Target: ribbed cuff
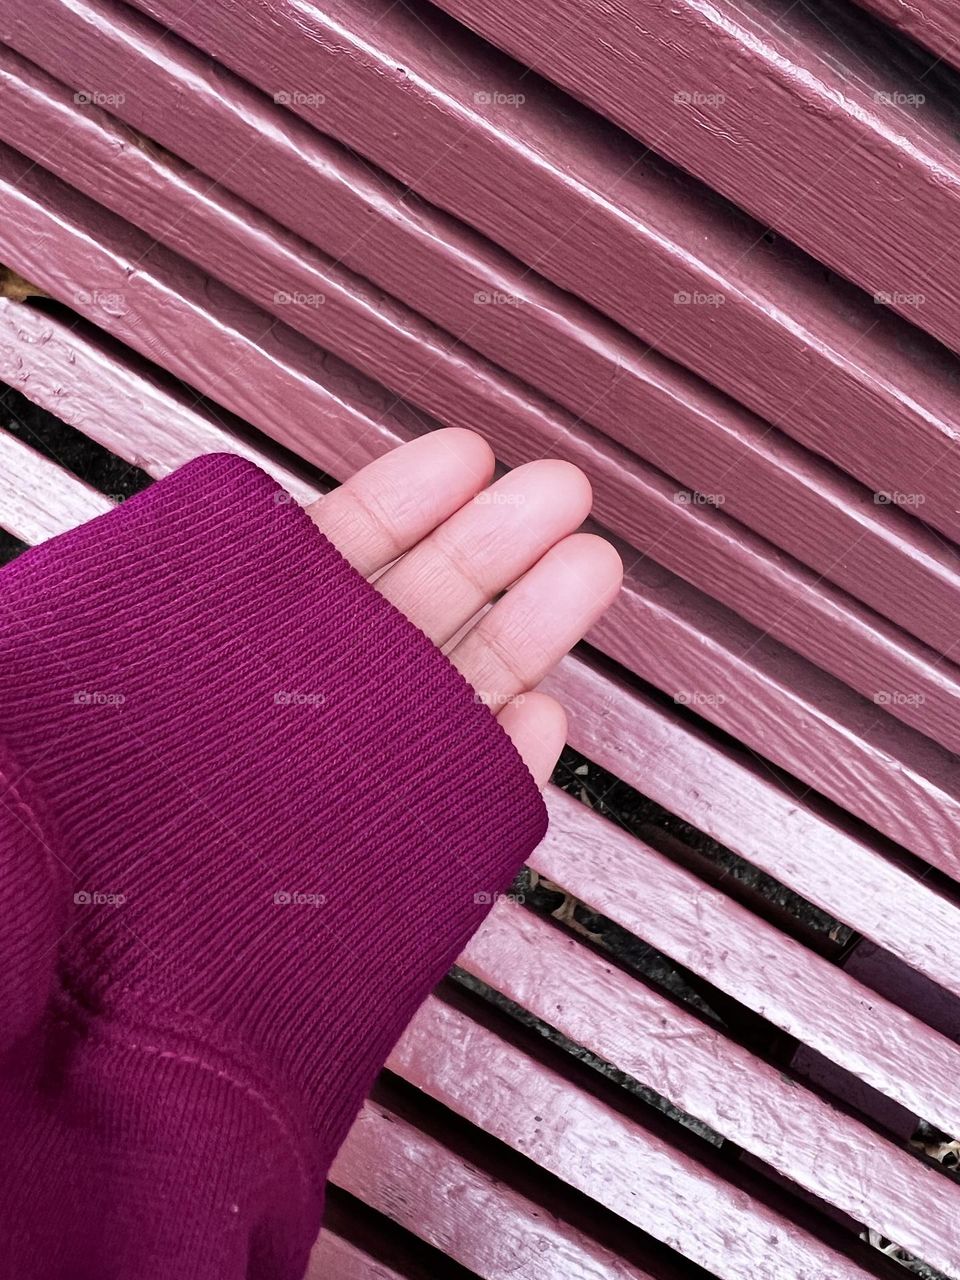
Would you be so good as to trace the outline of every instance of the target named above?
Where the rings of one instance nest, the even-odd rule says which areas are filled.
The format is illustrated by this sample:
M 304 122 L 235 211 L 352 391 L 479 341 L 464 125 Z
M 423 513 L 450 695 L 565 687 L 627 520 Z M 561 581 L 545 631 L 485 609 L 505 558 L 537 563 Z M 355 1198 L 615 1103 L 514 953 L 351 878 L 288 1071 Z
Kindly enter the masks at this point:
M 5 739 L 52 809 L 69 872 L 70 917 L 59 954 L 68 982 L 99 1016 L 148 1016 L 213 1029 L 221 1046 L 238 1046 L 305 1107 L 318 1136 L 337 1142 L 399 1032 L 545 832 L 546 813 L 537 788 L 506 734 L 441 652 L 357 574 L 275 482 L 243 459 L 216 454 L 199 459 L 101 518 L 22 555 L 0 575 L 0 701 Z

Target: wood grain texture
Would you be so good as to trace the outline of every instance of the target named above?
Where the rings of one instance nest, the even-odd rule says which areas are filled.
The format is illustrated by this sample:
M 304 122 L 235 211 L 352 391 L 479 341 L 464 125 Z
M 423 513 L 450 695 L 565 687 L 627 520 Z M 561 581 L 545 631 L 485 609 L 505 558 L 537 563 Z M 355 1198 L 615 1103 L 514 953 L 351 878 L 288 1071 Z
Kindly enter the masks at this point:
M 0 526 L 25 542 L 35 543 L 65 531 L 110 509 L 113 505 L 110 499 L 4 430 L 0 430 Z
M 702 978 L 912 1112 L 951 1133 L 958 1131 L 960 1105 L 955 1086 L 960 1046 L 779 931 L 736 902 L 554 787 L 548 793 L 551 825 L 545 840 L 528 861 L 538 872 Z
M 960 821 L 960 767 L 956 755 L 894 720 L 886 711 L 893 700 L 912 697 L 906 689 L 881 690 L 868 701 L 727 610 L 656 567 L 637 563 L 628 576 L 620 596 L 589 636 L 601 649 L 682 704 L 933 865 L 956 877 L 960 874 L 954 834 Z
M 324 1230 L 312 1251 L 305 1280 L 331 1280 L 332 1276 L 339 1280 L 405 1280 L 401 1273 L 376 1261 L 367 1253 L 329 1230 Z
M 386 0 L 329 0 L 322 8 L 265 1 L 253 7 L 220 0 L 200 7 L 186 0 L 137 0 L 137 7 L 192 40 L 272 95 L 286 94 L 290 110 L 354 148 L 436 204 L 467 221 L 561 287 L 576 294 L 868 485 L 872 491 L 921 495 L 925 520 L 950 536 L 959 537 L 960 452 L 956 449 L 958 362 L 840 282 L 825 283 L 822 269 L 781 242 L 769 246 L 759 228 L 603 125 L 597 118 L 479 45 L 460 29 Z M 724 296 L 723 306 L 675 305 L 676 295 Z M 10 3 L 3 5 L 5 38 L 20 41 Z M 75 0 L 96 28 L 87 0 Z
M 26 306 L 0 299 L 0 379 L 106 448 L 158 479 L 192 458 L 210 452 L 232 452 L 248 458 L 275 477 L 300 503 L 307 504 L 320 496 L 321 490 L 296 470 L 278 460 L 268 449 L 254 446 L 183 394 L 162 385 L 147 366 L 118 346 L 107 346 L 96 331 L 81 328 Z
M 931 1264 L 951 1270 L 960 1262 L 960 1187 L 840 1112 L 646 985 L 636 982 L 579 943 L 518 906 L 501 901 L 458 961 L 462 967 L 606 1062 L 645 1084 L 811 1193 L 872 1227 Z M 917 1206 L 938 1200 L 945 1212 L 928 1218 L 917 1214 Z M 655 900 L 645 906 L 645 914 L 658 908 Z
M 388 1062 L 388 1067 L 430 1096 L 656 1238 L 708 1269 L 721 1280 L 797 1280 L 860 1280 L 870 1273 L 742 1190 L 725 1183 L 712 1170 L 567 1081 L 455 1009 L 431 996 L 420 1010 Z M 479 1074 L 472 1067 L 479 1061 L 485 1065 Z
M 465 1266 L 484 1280 L 555 1280 L 559 1277 L 575 1277 L 579 1280 L 656 1280 L 655 1276 L 628 1264 L 542 1207 L 380 1105 L 367 1100 L 331 1170 L 332 1181 Z
M 74 88 L 97 81 L 107 63 L 117 114 L 323 250 L 403 301 L 695 491 L 713 494 L 720 487 L 724 510 L 937 649 L 949 648 L 956 637 L 949 618 L 960 606 L 957 553 L 892 504 L 877 503 L 871 493 L 547 282 L 479 236 L 316 132 L 180 42 L 158 41 L 159 28 L 102 0 L 87 0 L 99 17 L 96 26 L 66 0 L 36 0 L 29 21 L 9 28 L 9 37 Z M 108 174 L 118 200 L 126 188 L 116 169 L 137 155 L 135 143 L 91 105 L 79 111 L 71 95 L 8 52 L 0 51 L 5 95 L 10 103 L 6 139 L 64 174 L 89 167 L 111 147 Z M 167 110 L 174 91 L 189 95 L 189 112 Z M 153 156 L 149 190 L 163 176 L 164 158 Z M 71 145 L 60 155 L 59 139 L 68 128 Z M 149 181 L 133 172 L 128 181 Z
M 441 331 L 244 205 L 213 191 L 190 170 L 161 162 L 150 150 L 83 127 L 82 119 L 76 129 L 104 148 L 89 155 L 81 147 L 59 148 L 49 159 L 80 188 L 113 202 L 131 221 L 182 251 L 298 332 L 361 369 L 445 424 L 470 428 L 481 422 L 498 455 L 511 466 L 554 452 L 583 467 L 594 483 L 596 515 L 642 554 L 648 554 L 870 698 L 887 697 L 890 713 L 951 749 L 960 748 L 960 671 L 766 543 L 712 505 L 695 502 L 672 481 L 449 338 Z M 10 179 L 7 198 L 20 211 L 29 203 L 32 217 L 52 224 L 49 201 L 64 203 L 72 220 L 97 225 L 101 247 L 112 230 L 70 190 L 46 185 L 38 172 L 31 172 L 29 189 Z M 10 112 L 0 126 L 39 157 L 49 157 L 41 116 Z M 33 244 L 7 251 L 25 272 L 52 284 Z M 113 236 L 129 256 L 129 226 L 120 223 Z M 336 470 L 340 449 L 321 459 L 315 444 L 312 459 Z M 25 239 L 23 213 L 18 226 L 9 228 L 8 243 Z M 98 307 L 95 292 L 92 318 L 111 323 L 109 309 Z M 219 306 L 209 303 L 209 322 L 217 323 Z M 89 249 L 84 241 L 75 281 Z M 115 153 L 125 162 L 104 168 Z M 283 431 L 274 414 L 269 431 Z M 69 261 L 60 250 L 61 271 Z
M 498 401 L 496 373 L 486 370 L 481 385 L 450 379 L 445 389 L 473 392 L 461 425 L 483 421 L 499 455 L 511 465 L 561 449 L 595 479 L 598 516 L 637 546 L 733 604 L 762 630 L 781 636 L 871 698 L 886 698 L 882 711 L 833 683 L 696 594 L 680 589 L 667 610 L 656 574 L 640 592 L 628 593 L 595 633 L 606 650 L 667 690 L 723 695 L 703 703 L 703 713 L 951 875 L 957 870 L 950 833 L 957 805 L 956 765 L 944 753 L 885 714 L 916 724 L 948 744 L 955 741 L 957 678 L 953 664 L 937 663 L 916 644 L 836 592 L 711 507 L 678 504 L 675 484 L 585 427 L 570 434 L 561 416 L 503 389 Z M 221 288 L 53 179 L 6 151 L 0 157 L 0 206 L 11 213 L 0 225 L 0 249 L 48 289 L 197 386 L 334 474 L 344 474 L 424 425 L 399 416 L 402 407 L 291 329 L 269 321 L 234 292 Z M 347 288 L 337 327 L 329 324 L 333 305 L 300 308 L 328 326 L 329 339 L 349 345 L 368 312 Z M 367 342 L 380 367 L 394 349 Z M 744 688 L 758 691 L 755 706 L 744 699 Z M 716 634 L 709 646 L 701 633 L 711 624 Z M 436 366 L 428 365 L 421 386 Z
M 717 741 L 646 694 L 578 658 L 569 657 L 543 686 L 562 700 L 568 709 L 570 742 L 586 756 L 825 910 L 876 942 L 953 995 L 960 996 L 960 979 L 952 940 L 960 923 L 958 907 L 888 859 L 878 839 L 851 824 L 842 811 L 817 802 L 816 797 L 779 779 L 748 747 Z
M 67 303 L 97 325 L 314 464 L 337 455 L 336 471 L 346 475 L 389 448 L 432 426 L 357 372 L 158 245 L 148 237 L 5 148 L 0 148 L 0 185 L 5 212 L 0 224 L 0 254 L 25 262 L 50 295 Z M 341 429 L 326 439 L 327 426 L 337 419 Z
M 960 323 L 951 286 L 960 269 L 960 242 L 950 233 L 960 214 L 960 155 L 948 118 L 924 107 L 925 87 L 854 54 L 822 24 L 813 25 L 800 6 L 784 6 L 775 14 L 750 0 L 683 0 L 666 6 L 655 0 L 551 0 L 502 6 L 494 0 L 440 0 L 441 7 L 501 48 L 542 73 L 779 232 L 957 351 L 960 347 Z
M 960 14 L 953 0 L 856 0 L 862 7 L 879 16 L 894 27 L 956 66 L 960 67 Z

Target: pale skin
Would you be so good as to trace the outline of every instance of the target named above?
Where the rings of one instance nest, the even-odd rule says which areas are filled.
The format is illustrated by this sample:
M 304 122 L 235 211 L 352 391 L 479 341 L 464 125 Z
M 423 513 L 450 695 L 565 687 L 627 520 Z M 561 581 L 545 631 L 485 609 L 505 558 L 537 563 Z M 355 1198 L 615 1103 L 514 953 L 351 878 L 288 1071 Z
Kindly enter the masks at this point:
M 615 548 L 597 535 L 575 532 L 589 513 L 593 497 L 588 479 L 577 467 L 560 460 L 543 459 L 521 466 L 494 482 L 494 454 L 481 435 L 461 429 L 445 429 L 408 443 L 356 472 L 346 483 L 307 508 L 312 519 L 356 569 L 441 648 L 493 710 L 541 787 L 548 781 L 566 738 L 566 715 L 560 703 L 535 688 L 614 600 L 622 580 L 622 564 Z

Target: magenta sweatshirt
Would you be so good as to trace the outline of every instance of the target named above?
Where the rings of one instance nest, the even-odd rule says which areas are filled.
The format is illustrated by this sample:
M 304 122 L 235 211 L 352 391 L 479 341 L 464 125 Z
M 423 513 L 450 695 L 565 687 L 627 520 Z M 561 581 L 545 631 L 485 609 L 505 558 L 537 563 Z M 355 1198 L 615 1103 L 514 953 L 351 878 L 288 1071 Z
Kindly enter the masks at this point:
M 24 1280 L 291 1280 L 302 1275 L 321 1220 L 325 1177 L 333 1157 L 394 1041 L 545 831 L 544 803 L 508 737 L 441 652 L 357 574 L 274 482 L 244 460 L 218 455 L 197 460 L 105 516 L 23 554 L 0 575 L 0 1275 Z

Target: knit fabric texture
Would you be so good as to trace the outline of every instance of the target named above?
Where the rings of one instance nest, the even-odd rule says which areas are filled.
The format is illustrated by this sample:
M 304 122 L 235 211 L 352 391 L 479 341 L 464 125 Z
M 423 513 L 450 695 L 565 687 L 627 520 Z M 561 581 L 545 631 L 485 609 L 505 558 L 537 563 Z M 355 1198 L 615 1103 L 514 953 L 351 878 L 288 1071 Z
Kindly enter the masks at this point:
M 103 517 L 23 554 L 0 574 L 0 892 L 0 1144 L 0 1274 L 44 1280 L 288 1280 L 302 1275 L 321 1220 L 325 1176 L 349 1125 L 401 1030 L 545 832 L 546 812 L 531 776 L 495 719 L 440 651 L 355 571 L 276 484 L 246 460 L 215 454 L 195 461 Z

